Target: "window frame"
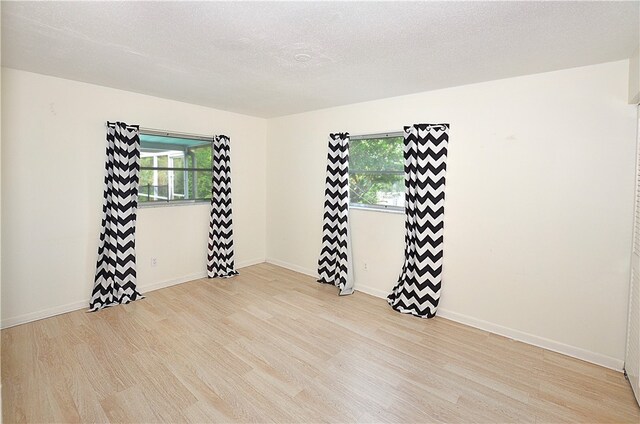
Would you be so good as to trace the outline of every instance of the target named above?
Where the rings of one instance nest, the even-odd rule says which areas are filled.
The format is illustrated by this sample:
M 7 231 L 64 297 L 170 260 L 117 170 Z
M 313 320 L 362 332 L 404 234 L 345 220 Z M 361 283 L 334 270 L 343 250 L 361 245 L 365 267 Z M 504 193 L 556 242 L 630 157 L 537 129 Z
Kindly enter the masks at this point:
M 405 213 L 405 206 L 399 206 L 389 205 L 356 203 L 351 201 L 351 196 L 349 196 L 349 209 L 355 209 L 368 210 L 372 211 L 394 213 Z M 349 137 L 349 144 L 353 141 L 375 139 L 395 138 L 404 137 L 404 131 L 394 131 L 396 132 L 391 132 L 367 134 L 360 134 Z M 402 175 L 404 180 L 404 171 L 357 171 L 352 174 L 363 174 L 388 175 Z M 351 160 L 351 151 L 349 157 L 349 180 L 351 177 L 352 173 Z M 404 155 L 402 158 L 404 164 Z
M 145 135 L 176 138 L 190 140 L 201 141 L 205 141 L 210 143 L 212 162 L 214 158 L 214 136 L 209 136 L 170 131 L 160 130 L 145 128 L 139 128 L 139 136 Z M 138 199 L 138 208 L 147 208 L 190 205 L 205 204 L 210 204 L 211 198 L 195 198 L 189 199 L 158 201 L 148 201 L 142 202 Z M 196 172 L 200 171 L 213 173 L 213 168 L 189 167 L 176 167 L 162 166 L 164 167 L 144 166 L 140 165 L 140 171 L 146 170 L 157 171 L 167 171 Z M 142 140 L 140 140 L 140 148 L 142 154 Z M 159 149 L 163 143 L 157 143 Z M 140 195 L 140 188 L 138 191 L 138 198 Z M 169 163 L 170 157 L 168 157 L 167 166 Z

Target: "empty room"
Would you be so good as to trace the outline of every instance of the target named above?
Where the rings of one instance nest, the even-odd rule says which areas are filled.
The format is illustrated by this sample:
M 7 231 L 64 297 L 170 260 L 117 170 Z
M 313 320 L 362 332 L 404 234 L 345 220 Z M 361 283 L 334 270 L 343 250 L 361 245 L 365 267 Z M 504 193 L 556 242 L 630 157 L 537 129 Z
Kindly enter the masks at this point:
M 640 119 L 640 2 L 492 2 L 177 1 L 43 2 L 1 1 L 0 278 L 1 423 L 511 423 L 640 423 Z

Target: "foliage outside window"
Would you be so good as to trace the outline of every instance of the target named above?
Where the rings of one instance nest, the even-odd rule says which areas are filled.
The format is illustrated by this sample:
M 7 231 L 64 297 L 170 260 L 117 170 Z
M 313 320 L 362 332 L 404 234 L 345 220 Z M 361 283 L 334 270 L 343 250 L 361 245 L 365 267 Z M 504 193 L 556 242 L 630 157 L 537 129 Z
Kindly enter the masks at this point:
M 139 193 L 138 197 L 140 205 L 180 203 L 203 201 L 210 201 L 211 197 L 212 171 L 212 142 L 207 140 L 184 138 L 176 136 L 167 136 L 140 133 L 141 148 Z
M 404 204 L 404 171 L 403 136 L 392 137 L 383 137 L 352 139 L 349 146 L 349 170 L 350 202 L 351 206 L 359 206 L 380 209 L 403 210 Z

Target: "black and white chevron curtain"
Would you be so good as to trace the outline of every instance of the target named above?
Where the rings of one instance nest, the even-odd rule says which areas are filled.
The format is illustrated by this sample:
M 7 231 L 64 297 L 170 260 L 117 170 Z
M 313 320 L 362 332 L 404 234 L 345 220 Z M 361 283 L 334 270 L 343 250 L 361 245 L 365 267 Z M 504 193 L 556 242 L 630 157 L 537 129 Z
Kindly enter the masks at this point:
M 340 296 L 354 293 L 354 282 L 349 225 L 348 217 L 349 213 L 349 177 L 348 173 L 349 151 L 349 133 L 336 133 L 330 134 L 329 139 L 324 208 L 322 245 L 318 263 L 318 282 L 338 286 Z
M 445 182 L 449 124 L 417 124 L 404 128 L 405 210 L 405 255 L 404 264 L 398 282 L 388 297 L 388 302 L 396 311 L 426 318 L 435 316 L 439 302 L 442 276 Z
M 234 265 L 234 255 L 232 219 L 230 151 L 230 138 L 224 135 L 214 136 L 213 153 L 212 194 L 211 201 L 208 249 L 207 274 L 209 278 L 222 277 L 231 277 L 238 274 Z
M 144 298 L 136 289 L 136 268 L 135 245 L 136 216 L 140 165 L 140 151 L 139 130 L 137 126 L 129 126 L 123 122 L 107 123 L 107 139 L 102 225 L 93 291 L 89 307 L 90 311 L 96 311 L 103 308 Z

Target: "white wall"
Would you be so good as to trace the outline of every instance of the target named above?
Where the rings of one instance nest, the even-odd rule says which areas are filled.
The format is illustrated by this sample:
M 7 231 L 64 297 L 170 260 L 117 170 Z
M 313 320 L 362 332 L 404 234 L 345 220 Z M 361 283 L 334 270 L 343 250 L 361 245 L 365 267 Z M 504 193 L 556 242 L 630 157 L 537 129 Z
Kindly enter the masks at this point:
M 640 46 L 632 55 L 629 60 L 629 103 L 634 104 L 640 104 Z
M 633 210 L 635 107 L 628 105 L 628 60 L 483 83 L 334 108 L 269 120 L 267 159 L 267 260 L 314 275 L 320 245 L 327 134 L 339 131 L 361 134 L 401 130 L 403 125 L 420 122 L 451 123 L 446 200 L 443 285 L 440 315 L 619 369 L 624 358 L 631 223 Z M 403 261 L 403 215 L 352 209 L 351 218 L 357 289 L 385 296 L 394 285 Z
M 2 279 L 1 266 L 2 262 L 1 247 L 1 242 L 0 245 L 0 317 L 1 315 L 1 303 L 2 292 L 1 287 L 2 287 L 1 283 Z M 2 197 L 1 192 L 2 194 L 1 176 L 2 174 L 0 170 L 0 241 L 1 239 L 1 225 Z M 1 110 L 2 112 L 2 106 L 0 101 L 0 165 L 1 163 L 1 158 L 2 134 L 1 127 L 2 115 Z M 2 68 L 0 68 L 0 100 L 2 96 L 1 82 L 2 82 L 1 74 L 2 76 Z M 1 401 L 0 404 L 0 424 L 2 420 L 1 416 Z M 1 18 L 1 3 L 0 5 L 0 20 Z M 1 30 L 0 32 L 0 47 L 1 45 Z M 0 58 L 1 56 L 1 47 L 0 49 Z M 1 390 L 0 393 L 1 396 Z
M 2 316 L 2 312 L 1 308 L 2 302 L 2 264 L 1 241 L 0 243 L 0 317 Z M 2 199 L 1 170 L 1 166 L 0 168 L 0 241 L 2 237 L 1 232 L 1 223 Z M 1 155 L 2 137 L 1 123 L 2 119 L 2 113 L 1 100 L 0 103 L 0 165 L 2 161 Z M 0 424 L 3 422 L 2 417 L 2 389 L 0 383 Z M 2 96 L 1 82 L 2 68 L 0 68 L 0 100 Z M 1 1 L 0 3 L 0 22 L 1 20 Z M 1 30 L 0 33 L 0 47 L 2 43 L 1 40 Z M 0 50 L 0 59 L 2 56 Z
M 444 280 L 440 315 L 617 368 L 623 359 L 634 175 L 635 108 L 628 105 L 628 61 L 624 61 L 465 86 L 265 120 L 102 87 L 8 69 L 2 69 L 2 156 L 1 160 L 2 326 L 86 306 L 93 280 L 101 211 L 104 156 L 104 121 L 122 120 L 148 127 L 196 133 L 227 133 L 232 139 L 233 195 L 237 262 L 241 266 L 265 259 L 314 275 L 320 241 L 327 133 L 344 130 L 356 134 L 399 130 L 404 125 L 416 122 L 447 122 L 451 124 L 446 210 Z M 208 207 L 204 205 L 139 210 L 137 237 L 139 282 L 142 291 L 204 275 Z M 395 283 L 402 261 L 404 215 L 356 210 L 351 211 L 357 289 L 384 297 Z M 158 267 L 150 268 L 150 257 L 158 257 Z
M 263 261 L 265 256 L 265 192 L 266 120 L 123 91 L 10 69 L 2 69 L 2 167 L 2 327 L 56 313 L 87 306 L 93 283 L 101 216 L 105 146 L 105 120 L 119 120 L 147 127 L 202 134 L 228 134 L 231 139 L 232 173 L 236 261 L 239 266 Z M 137 237 L 138 285 L 142 292 L 170 283 L 205 276 L 208 205 L 192 205 L 139 210 Z M 154 256 L 158 258 L 157 268 L 151 268 L 149 259 Z

